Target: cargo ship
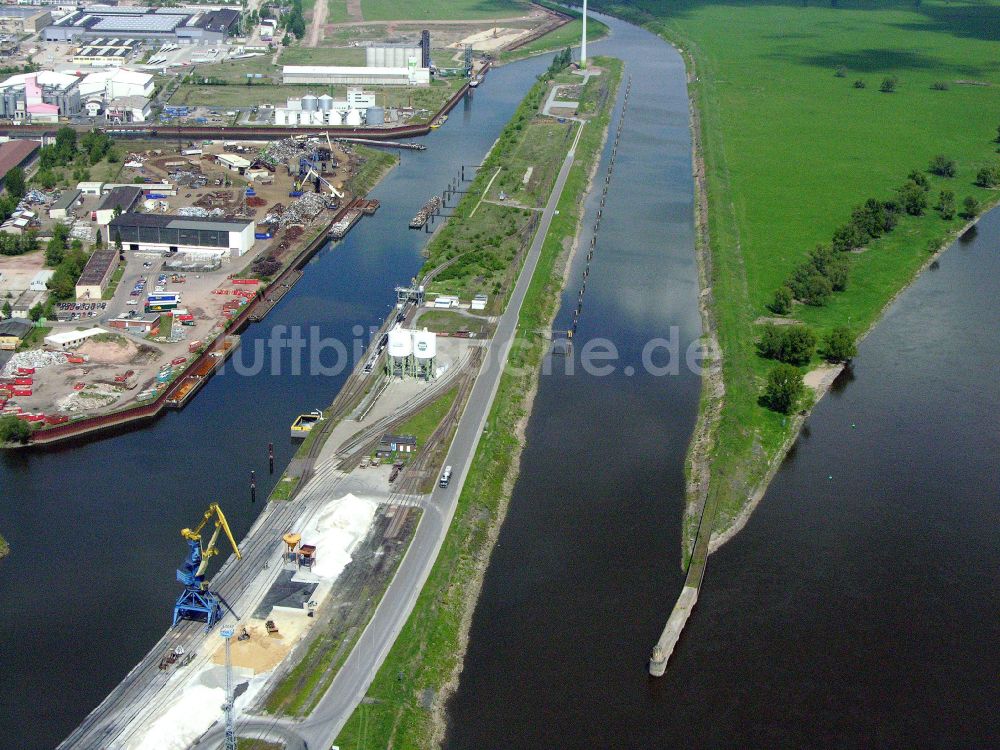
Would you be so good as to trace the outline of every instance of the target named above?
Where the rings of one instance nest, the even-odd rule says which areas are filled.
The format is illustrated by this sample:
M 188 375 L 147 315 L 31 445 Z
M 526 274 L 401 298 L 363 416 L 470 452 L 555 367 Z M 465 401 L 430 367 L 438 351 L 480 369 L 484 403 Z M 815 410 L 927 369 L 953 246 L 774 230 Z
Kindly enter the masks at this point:
M 335 240 L 342 239 L 357 222 L 362 217 L 362 209 L 355 208 L 347 211 L 342 219 L 330 226 L 330 237 Z
M 410 221 L 409 226 L 412 229 L 419 229 L 425 226 L 431 214 L 441 206 L 441 198 L 435 195 L 424 205 Z
M 432 122 L 429 126 L 433 129 L 439 128 L 447 121 L 448 117 L 447 115 L 443 115 Z

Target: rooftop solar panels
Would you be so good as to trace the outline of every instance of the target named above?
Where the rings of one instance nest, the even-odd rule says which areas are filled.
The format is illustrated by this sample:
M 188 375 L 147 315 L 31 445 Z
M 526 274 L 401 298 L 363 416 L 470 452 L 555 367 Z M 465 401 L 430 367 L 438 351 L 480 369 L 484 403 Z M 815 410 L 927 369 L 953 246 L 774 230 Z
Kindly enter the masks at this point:
M 90 30 L 111 33 L 117 32 L 134 33 L 163 33 L 172 31 L 180 24 L 183 19 L 176 16 L 167 16 L 152 14 L 138 16 L 123 16 L 112 18 L 101 18 Z

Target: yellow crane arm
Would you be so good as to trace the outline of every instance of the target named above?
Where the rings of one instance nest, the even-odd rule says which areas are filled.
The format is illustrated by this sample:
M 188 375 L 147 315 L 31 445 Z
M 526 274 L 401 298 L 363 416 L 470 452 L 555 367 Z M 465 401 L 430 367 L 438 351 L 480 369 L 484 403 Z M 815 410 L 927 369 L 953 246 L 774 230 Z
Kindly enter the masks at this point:
M 212 504 L 218 516 L 217 526 L 221 525 L 232 547 L 237 560 L 243 559 L 242 558 L 240 551 L 226 519 L 221 509 L 217 504 Z
M 203 515 L 201 522 L 193 529 L 186 528 L 181 531 L 182 536 L 186 539 L 199 542 L 202 552 L 202 560 L 195 575 L 203 576 L 211 557 L 219 552 L 216 545 L 220 531 L 224 531 L 238 560 L 242 558 L 240 551 L 226 519 L 218 503 L 212 503 Z M 207 545 L 201 544 L 201 532 L 214 514 L 216 518 L 213 533 Z

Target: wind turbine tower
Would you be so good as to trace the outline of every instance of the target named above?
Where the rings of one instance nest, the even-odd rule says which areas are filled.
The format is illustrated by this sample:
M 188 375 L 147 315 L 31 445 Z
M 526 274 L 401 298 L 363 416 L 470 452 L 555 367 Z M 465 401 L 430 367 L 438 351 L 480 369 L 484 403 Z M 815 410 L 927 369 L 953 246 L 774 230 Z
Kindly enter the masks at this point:
M 583 0 L 582 31 L 580 66 L 581 69 L 586 69 L 587 65 L 587 0 Z

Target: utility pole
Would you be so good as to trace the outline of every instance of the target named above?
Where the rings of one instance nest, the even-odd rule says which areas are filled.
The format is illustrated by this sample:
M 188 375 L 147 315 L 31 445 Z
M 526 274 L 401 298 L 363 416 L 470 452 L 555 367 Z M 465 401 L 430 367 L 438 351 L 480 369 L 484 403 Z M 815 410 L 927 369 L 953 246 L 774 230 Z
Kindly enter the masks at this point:
M 581 70 L 586 69 L 587 65 L 586 61 L 587 59 L 587 0 L 583 0 L 582 31 L 580 66 Z
M 225 715 L 225 750 L 237 750 L 237 741 L 234 723 L 234 704 L 232 680 L 231 640 L 235 632 L 234 627 L 228 626 L 221 629 L 220 634 L 225 640 L 226 695 L 225 702 L 223 708 Z

